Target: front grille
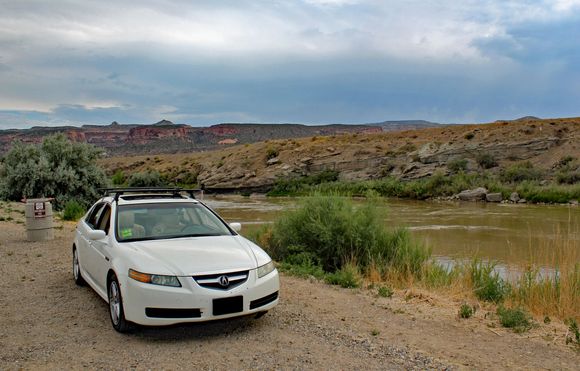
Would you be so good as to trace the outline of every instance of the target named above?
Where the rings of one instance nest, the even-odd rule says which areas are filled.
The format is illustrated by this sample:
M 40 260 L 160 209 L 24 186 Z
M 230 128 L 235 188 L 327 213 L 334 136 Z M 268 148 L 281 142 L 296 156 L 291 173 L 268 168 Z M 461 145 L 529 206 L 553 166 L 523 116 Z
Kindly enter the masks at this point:
M 160 308 L 146 308 L 145 311 L 147 317 L 156 318 L 201 318 L 201 310 L 197 308 L 193 308 L 191 309 L 187 308 L 183 309 L 179 308 L 180 309 Z
M 274 293 L 266 296 L 252 301 L 250 303 L 250 310 L 253 309 L 263 306 L 270 303 L 274 301 L 278 298 L 278 290 Z
M 240 285 L 247 281 L 249 271 L 240 271 L 236 272 L 197 276 L 193 276 L 193 278 L 197 284 L 203 287 L 212 289 L 227 290 L 231 289 Z

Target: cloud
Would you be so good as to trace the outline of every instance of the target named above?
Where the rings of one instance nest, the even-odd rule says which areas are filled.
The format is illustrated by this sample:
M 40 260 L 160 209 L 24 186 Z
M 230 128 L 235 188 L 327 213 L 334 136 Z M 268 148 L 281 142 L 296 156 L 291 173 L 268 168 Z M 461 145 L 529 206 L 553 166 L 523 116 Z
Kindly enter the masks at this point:
M 577 0 L 533 1 L 468 0 L 456 2 L 348 0 L 260 1 L 241 0 L 237 2 L 148 0 L 136 2 L 104 0 L 98 2 L 58 1 L 13 1 L 5 1 L 0 16 L 0 125 L 25 125 L 39 121 L 76 123 L 153 122 L 166 117 L 180 122 L 205 125 L 225 121 L 363 122 L 390 119 L 423 118 L 440 121 L 491 120 L 501 116 L 534 114 L 540 116 L 574 115 L 580 94 L 568 81 L 578 81 L 579 20 Z

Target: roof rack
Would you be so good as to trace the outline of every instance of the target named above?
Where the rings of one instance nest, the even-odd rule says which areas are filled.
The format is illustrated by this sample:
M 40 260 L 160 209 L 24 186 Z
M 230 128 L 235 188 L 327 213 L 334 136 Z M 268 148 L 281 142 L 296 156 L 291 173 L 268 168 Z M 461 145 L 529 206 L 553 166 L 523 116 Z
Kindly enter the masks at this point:
M 118 187 L 116 188 L 99 188 L 98 190 L 103 192 L 108 195 L 109 194 L 113 194 L 114 201 L 118 201 L 119 197 L 124 194 L 129 193 L 170 193 L 174 196 L 181 196 L 181 192 L 186 192 L 191 198 L 196 199 L 194 192 L 202 192 L 202 196 L 204 191 L 203 187 L 200 189 L 186 189 L 178 187 Z

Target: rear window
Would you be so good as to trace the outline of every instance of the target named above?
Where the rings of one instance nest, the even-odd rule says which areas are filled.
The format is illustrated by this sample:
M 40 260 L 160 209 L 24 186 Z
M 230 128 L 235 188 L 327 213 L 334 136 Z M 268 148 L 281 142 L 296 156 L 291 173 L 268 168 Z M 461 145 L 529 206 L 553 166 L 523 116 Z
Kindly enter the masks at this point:
M 231 230 L 212 212 L 201 204 L 187 203 L 150 203 L 152 204 L 120 205 L 117 210 L 116 236 L 118 241 L 123 242 L 142 240 L 148 240 L 191 237 L 232 235 Z

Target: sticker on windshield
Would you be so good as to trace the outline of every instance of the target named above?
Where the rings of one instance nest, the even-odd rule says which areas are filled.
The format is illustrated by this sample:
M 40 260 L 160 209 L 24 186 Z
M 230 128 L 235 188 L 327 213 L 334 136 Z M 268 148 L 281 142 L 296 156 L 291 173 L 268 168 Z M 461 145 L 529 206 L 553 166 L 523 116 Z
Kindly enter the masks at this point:
M 128 238 L 132 237 L 132 229 L 130 228 L 125 228 L 121 230 L 121 237 L 124 238 Z

